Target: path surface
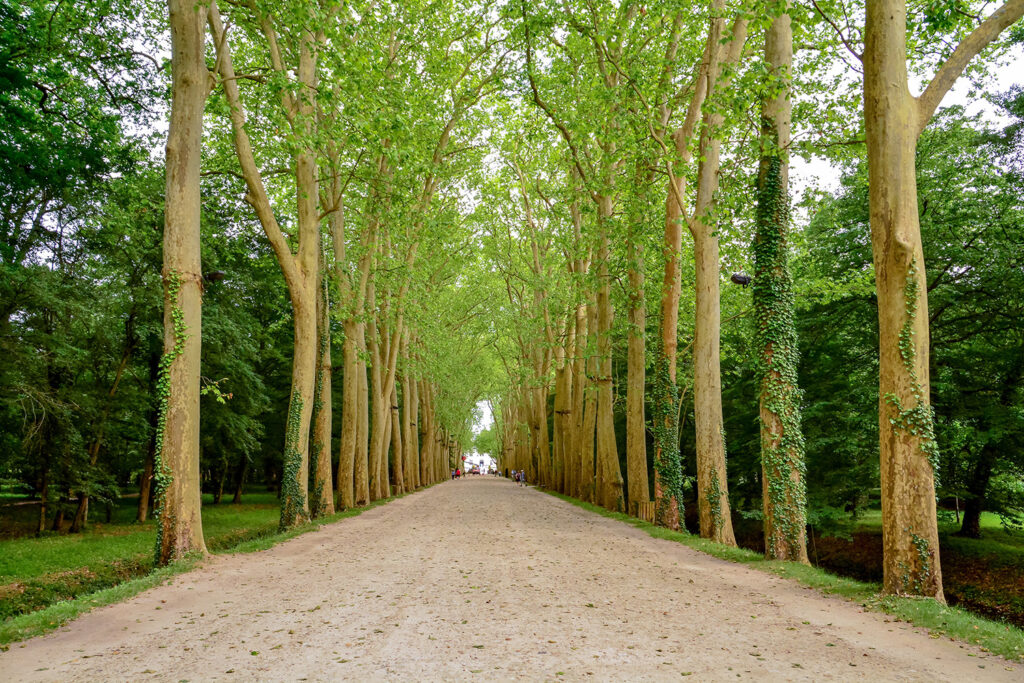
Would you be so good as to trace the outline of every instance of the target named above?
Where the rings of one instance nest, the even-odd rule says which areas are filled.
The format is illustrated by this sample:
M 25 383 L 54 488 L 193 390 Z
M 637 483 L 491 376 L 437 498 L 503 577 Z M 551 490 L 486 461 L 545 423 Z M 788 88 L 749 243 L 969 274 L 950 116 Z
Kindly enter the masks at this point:
M 7 680 L 448 680 L 677 680 L 689 672 L 697 680 L 1023 680 L 1022 667 L 926 634 L 773 576 L 710 557 L 507 481 L 482 477 L 442 484 L 255 554 L 215 557 L 201 568 L 124 603 L 96 610 L 56 633 L 16 645 L 0 656 L 0 679 Z

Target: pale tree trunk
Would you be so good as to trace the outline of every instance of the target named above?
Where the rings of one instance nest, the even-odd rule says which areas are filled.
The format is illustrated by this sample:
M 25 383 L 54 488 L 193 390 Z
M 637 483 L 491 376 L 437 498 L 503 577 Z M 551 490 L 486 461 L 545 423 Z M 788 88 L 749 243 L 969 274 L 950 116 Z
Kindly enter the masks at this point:
M 614 431 L 611 334 L 613 317 L 610 280 L 608 265 L 609 251 L 608 222 L 612 215 L 612 197 L 602 196 L 599 201 L 601 231 L 598 258 L 597 326 L 598 384 L 598 397 L 596 435 L 596 451 L 599 475 L 598 490 L 600 504 L 610 510 L 623 511 L 623 483 Z
M 696 309 L 693 359 L 694 369 L 694 404 L 697 456 L 698 506 L 701 536 L 732 546 L 736 545 L 728 499 L 725 445 L 721 393 L 720 352 L 720 304 L 719 245 L 714 226 L 706 223 L 717 189 L 720 164 L 721 130 L 725 115 L 716 111 L 706 111 L 703 116 L 695 207 L 689 227 L 694 243 L 696 278 L 695 289 Z M 724 22 L 720 19 L 714 19 L 709 44 L 720 46 L 711 50 L 707 74 L 709 93 L 729 88 L 729 78 L 718 82 L 723 66 L 737 62 L 746 37 L 746 20 L 735 20 L 731 40 L 724 46 L 716 37 L 721 35 Z
M 317 360 L 316 305 L 319 270 L 320 239 L 316 158 L 310 146 L 314 118 L 313 97 L 316 87 L 316 47 L 313 33 L 303 29 L 297 37 L 299 56 L 296 74 L 303 91 L 300 96 L 289 92 L 282 93 L 282 107 L 296 139 L 295 168 L 296 221 L 298 228 L 298 253 L 293 253 L 288 239 L 280 228 L 256 162 L 245 125 L 245 117 L 226 33 L 216 3 L 210 3 L 209 21 L 233 134 L 235 151 L 248 189 L 246 199 L 254 209 L 274 252 L 289 290 L 295 326 L 291 393 L 286 421 L 280 528 L 287 529 L 305 521 L 309 518 L 308 499 L 310 426 Z M 262 27 L 269 42 L 277 44 L 272 25 L 267 18 Z M 281 73 L 289 70 L 275 58 L 273 68 Z
M 573 361 L 572 391 L 573 445 L 574 470 L 572 476 L 573 483 L 570 495 L 580 499 L 585 499 L 584 457 L 587 452 L 585 448 L 585 409 L 586 399 L 584 390 L 586 385 L 587 309 L 586 304 L 581 304 L 576 307 L 575 318 L 575 345 Z M 592 441 L 589 452 L 592 456 Z
M 433 464 L 433 452 L 434 432 L 432 396 L 429 383 L 425 380 L 421 380 L 421 393 L 419 397 L 421 406 L 421 443 L 420 460 L 421 472 L 420 476 L 422 485 L 426 486 L 435 483 Z
M 766 558 L 808 563 L 806 544 L 806 496 L 803 439 L 800 421 L 800 392 L 797 382 L 798 349 L 794 318 L 794 300 L 789 263 L 789 194 L 788 183 L 791 116 L 790 96 L 792 60 L 792 28 L 789 13 L 783 13 L 774 19 L 765 37 L 765 61 L 772 74 L 775 96 L 762 102 L 762 148 L 757 188 L 758 198 L 754 247 L 755 267 L 753 294 L 756 322 L 757 374 L 759 385 L 759 401 L 764 525 Z
M 944 602 L 939 555 L 934 484 L 937 453 L 930 402 L 929 336 L 925 270 L 917 204 L 915 153 L 917 139 L 941 101 L 968 63 L 1003 31 L 1024 16 L 1024 0 L 1011 0 L 997 9 L 957 46 L 916 100 L 909 92 L 906 64 L 906 8 L 904 0 L 868 0 L 866 7 L 864 66 L 864 105 L 869 177 L 869 207 L 879 315 L 879 387 L 880 463 L 882 491 L 884 592 L 930 596 Z
M 919 226 L 915 166 L 918 108 L 908 89 L 905 40 L 905 5 L 898 0 L 871 0 L 867 5 L 864 63 L 864 99 L 869 178 L 869 202 L 879 319 L 879 417 L 884 589 L 886 593 L 927 595 L 944 601 L 939 555 L 933 463 L 929 456 L 936 450 L 929 397 L 928 320 L 924 258 Z
M 564 472 L 562 492 L 575 498 L 579 470 L 577 437 L 578 433 L 576 422 L 574 389 L 576 384 L 574 371 L 575 369 L 576 313 L 572 310 L 568 322 L 563 354 L 564 360 L 563 376 L 562 427 L 564 435 L 562 447 L 563 451 L 563 468 Z
M 417 460 L 418 446 L 416 442 L 417 406 L 415 383 L 409 369 L 409 351 L 410 335 L 408 330 L 403 336 L 402 356 L 403 360 L 402 389 L 402 418 L 403 454 L 403 478 L 406 491 L 412 491 L 418 488 L 418 465 Z
M 158 516 L 156 562 L 162 566 L 191 552 L 206 553 L 201 517 L 201 500 L 199 469 L 199 420 L 202 286 L 200 254 L 200 166 L 203 112 L 209 85 L 204 52 L 204 25 L 207 9 L 203 4 L 168 0 L 172 43 L 172 105 L 166 152 L 166 197 L 163 245 L 164 317 L 164 348 L 158 390 L 160 417 L 157 433 L 156 474 Z
M 369 470 L 369 388 L 367 376 L 368 369 L 364 360 L 359 360 L 357 367 L 358 384 L 357 401 L 357 423 L 354 480 L 355 497 L 357 506 L 362 506 L 370 503 Z M 358 344 L 360 352 L 365 353 L 365 341 L 364 337 L 365 325 L 361 324 L 359 328 L 359 337 Z
M 654 491 L 657 524 L 677 531 L 681 525 L 682 466 L 679 447 L 677 360 L 679 304 L 681 295 L 682 208 L 680 203 L 684 188 L 684 176 L 669 179 L 670 187 L 666 203 L 666 215 L 664 235 L 664 266 L 659 325 L 660 337 L 652 400 L 655 453 L 654 458 Z
M 356 352 L 357 322 L 348 318 L 344 324 L 343 366 L 344 368 L 343 381 L 342 429 L 340 442 L 337 484 L 341 509 L 350 509 L 355 506 L 354 472 L 358 419 L 357 415 L 359 384 L 358 377 L 358 363 Z
M 600 372 L 599 357 L 595 350 L 596 345 L 593 340 L 597 338 L 597 309 L 596 296 L 591 292 L 589 302 L 586 308 L 588 337 L 587 342 L 588 346 L 586 362 L 587 375 L 583 393 L 585 397 L 583 426 L 581 442 L 581 472 L 582 500 L 589 502 L 598 502 L 596 491 L 597 472 L 595 465 L 595 452 L 598 399 L 597 378 Z
M 331 448 L 332 426 L 332 377 L 330 321 L 330 308 L 327 273 L 324 269 L 321 278 L 320 295 L 317 299 L 318 352 L 317 369 L 313 408 L 313 441 L 312 445 L 313 479 L 310 489 L 310 514 L 313 519 L 334 514 L 335 510 L 332 476 Z M 323 260 L 321 251 L 321 265 Z
M 640 236 L 633 232 L 627 243 L 628 258 L 629 298 L 629 321 L 627 359 L 627 451 L 628 497 L 630 514 L 638 515 L 638 503 L 650 500 L 647 464 L 646 435 L 646 423 L 644 406 L 646 375 L 646 307 L 644 292 L 644 267 L 642 247 L 636 244 Z
M 406 492 L 405 470 L 406 472 L 404 441 L 404 427 L 399 409 L 397 383 L 392 385 L 391 400 L 391 417 L 390 422 L 393 464 L 392 466 L 394 488 L 391 495 L 400 495 Z
M 144 463 L 144 468 L 140 477 L 139 496 L 136 519 L 137 522 L 145 522 L 149 516 L 157 442 L 156 437 L 159 426 L 158 422 L 161 411 L 159 407 L 151 410 L 149 420 L 152 431 Z M 149 387 L 154 393 L 159 380 L 161 353 L 152 346 L 149 356 Z
M 652 401 L 652 421 L 655 448 L 654 463 L 654 490 L 656 523 L 671 529 L 680 529 L 682 512 L 682 465 L 679 447 L 679 393 L 677 367 L 679 302 L 681 297 L 681 256 L 684 215 L 685 168 L 692 160 L 690 143 L 702 116 L 703 103 L 712 85 L 709 81 L 711 56 L 718 53 L 723 22 L 724 0 L 713 0 L 708 37 L 687 111 L 682 124 L 672 132 L 671 139 L 679 169 L 671 159 L 665 163 L 668 176 L 663 251 L 664 265 L 659 318 L 659 348 L 657 353 Z M 666 55 L 666 75 L 670 75 L 677 55 L 678 42 L 672 41 Z M 660 112 L 662 129 L 669 123 L 672 111 L 667 99 Z M 682 28 L 682 15 L 677 18 L 676 35 Z
M 551 487 L 555 490 L 564 493 L 565 452 L 566 435 L 565 430 L 566 383 L 567 371 L 565 362 L 564 349 L 560 346 L 555 348 L 555 391 L 553 407 L 552 458 L 552 478 Z
M 382 360 L 376 319 L 376 315 L 371 315 L 367 328 L 367 348 L 370 358 L 370 404 L 372 408 L 371 433 L 369 447 L 369 481 L 371 500 L 376 500 L 384 497 L 384 483 L 381 477 L 381 466 L 382 452 L 385 448 L 385 423 L 389 411 L 383 396 Z M 368 309 L 373 312 L 376 306 L 375 287 L 371 281 L 368 297 Z

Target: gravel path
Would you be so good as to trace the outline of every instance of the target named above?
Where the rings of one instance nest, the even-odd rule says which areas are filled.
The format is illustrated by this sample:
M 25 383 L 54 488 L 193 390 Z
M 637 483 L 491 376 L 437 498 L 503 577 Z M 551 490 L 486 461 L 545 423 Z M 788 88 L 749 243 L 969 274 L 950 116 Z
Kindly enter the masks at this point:
M 254 554 L 215 557 L 198 569 L 123 603 L 96 610 L 55 633 L 20 644 L 0 655 L 0 680 L 228 680 L 678 680 L 685 674 L 696 680 L 1024 680 L 1020 666 L 863 611 L 855 604 L 822 596 L 795 583 L 705 555 L 504 480 L 483 477 L 445 483 Z

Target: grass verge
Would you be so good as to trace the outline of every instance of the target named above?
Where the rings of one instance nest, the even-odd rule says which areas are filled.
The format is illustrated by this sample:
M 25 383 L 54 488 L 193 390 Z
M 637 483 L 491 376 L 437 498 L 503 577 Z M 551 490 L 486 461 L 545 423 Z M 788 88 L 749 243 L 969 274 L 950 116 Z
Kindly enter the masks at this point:
M 677 542 L 720 559 L 743 564 L 790 579 L 828 594 L 835 595 L 860 603 L 864 607 L 891 615 L 899 621 L 905 621 L 917 627 L 927 629 L 933 637 L 947 637 L 980 647 L 983 651 L 993 653 L 1015 661 L 1024 660 L 1024 631 L 1008 624 L 988 620 L 958 608 L 943 605 L 934 600 L 880 595 L 880 585 L 832 575 L 821 569 L 790 562 L 766 560 L 761 554 L 745 549 L 731 547 L 685 533 L 674 531 L 552 491 L 539 489 L 568 503 L 603 516 L 621 521 L 644 531 L 653 537 Z
M 93 609 L 123 601 L 149 589 L 165 583 L 176 575 L 186 572 L 200 565 L 203 557 L 194 555 L 165 567 L 157 568 L 145 575 L 122 582 L 114 586 L 55 603 L 43 609 L 11 618 L 0 623 L 0 651 L 5 651 L 11 643 L 31 638 L 56 629 Z M 343 511 L 330 516 L 306 523 L 284 532 L 277 532 L 275 527 L 263 525 L 255 528 L 237 543 L 226 547 L 220 544 L 214 554 L 227 554 L 256 552 L 268 549 L 279 543 L 343 519 L 356 516 L 366 511 L 410 494 L 406 493 L 372 502 L 368 505 Z

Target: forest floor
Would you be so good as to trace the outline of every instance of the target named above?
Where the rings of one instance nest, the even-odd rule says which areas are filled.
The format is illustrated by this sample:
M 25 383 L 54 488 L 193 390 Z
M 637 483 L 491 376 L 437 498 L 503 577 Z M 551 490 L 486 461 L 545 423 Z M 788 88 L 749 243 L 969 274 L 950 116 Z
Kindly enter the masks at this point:
M 5 680 L 258 680 L 390 679 L 669 680 L 692 674 L 700 680 L 770 679 L 777 680 L 1021 680 L 1020 665 L 864 610 L 859 604 L 827 596 L 788 580 L 714 558 L 505 480 L 480 477 L 442 484 L 296 538 L 257 554 L 213 556 L 200 568 L 120 604 L 98 609 L 52 634 L 12 646 L 0 655 Z

